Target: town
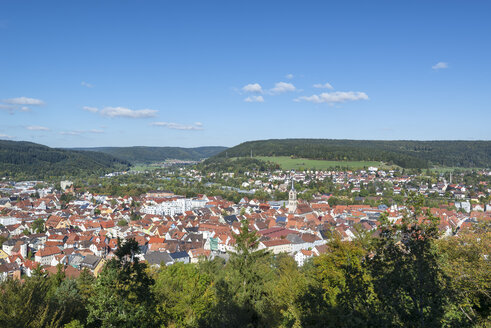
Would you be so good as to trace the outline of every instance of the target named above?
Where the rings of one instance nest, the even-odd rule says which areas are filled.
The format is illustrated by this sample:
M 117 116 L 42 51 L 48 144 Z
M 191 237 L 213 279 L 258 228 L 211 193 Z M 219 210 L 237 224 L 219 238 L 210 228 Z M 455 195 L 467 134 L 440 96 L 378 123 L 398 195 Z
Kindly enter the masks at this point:
M 491 328 L 491 128 L 490 57 L 491 1 L 114 1 L 0 1 L 0 73 L 0 328 L 353 328 Z
M 279 169 L 250 172 L 201 171 L 199 166 L 177 166 L 158 171 L 118 172 L 99 178 L 109 185 L 121 183 L 115 180 L 127 178 L 158 181 L 165 187 L 165 182 L 194 183 L 215 188 L 209 192 L 186 197 L 166 189 L 147 190 L 139 195 L 116 195 L 92 192 L 69 181 L 62 181 L 57 184 L 40 181 L 8 181 L 4 179 L 0 184 L 0 239 L 2 246 L 0 253 L 0 277 L 3 281 L 9 277 L 16 279 L 31 276 L 34 270 L 41 270 L 54 275 L 61 269 L 67 277 L 78 277 L 84 269 L 97 276 L 118 247 L 118 241 L 137 240 L 140 250 L 139 259 L 151 266 L 171 265 L 177 262 L 194 263 L 219 257 L 226 261 L 235 250 L 235 236 L 239 234 L 242 222 L 247 222 L 250 231 L 255 231 L 259 237 L 258 249 L 264 249 L 274 254 L 285 253 L 294 258 L 298 266 L 302 266 L 310 259 L 326 252 L 329 240 L 335 236 L 343 241 L 352 241 L 364 233 L 377 234 L 382 217 L 395 224 L 400 224 L 407 209 L 403 200 L 410 194 L 420 194 L 430 201 L 429 212 L 439 220 L 438 228 L 443 236 L 453 236 L 474 224 L 491 220 L 490 186 L 491 170 L 474 170 L 471 175 L 473 179 L 464 179 L 464 173 L 434 174 L 430 177 L 428 172 L 404 174 L 400 171 L 370 167 L 361 170 L 303 171 L 286 171 Z M 219 193 L 233 190 L 235 196 L 213 195 Z M 319 192 L 319 186 L 326 186 L 331 192 Z M 285 199 L 274 199 L 276 194 Z

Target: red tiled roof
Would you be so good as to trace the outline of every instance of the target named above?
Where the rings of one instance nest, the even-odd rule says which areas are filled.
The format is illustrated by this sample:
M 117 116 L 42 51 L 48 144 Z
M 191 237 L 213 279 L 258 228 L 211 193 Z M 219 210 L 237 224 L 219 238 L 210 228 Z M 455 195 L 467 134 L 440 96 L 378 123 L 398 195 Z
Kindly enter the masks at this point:
M 40 250 L 36 253 L 36 256 L 42 257 L 49 256 L 62 253 L 60 249 L 57 247 L 52 246 L 50 247 L 46 247 Z
M 285 239 L 276 239 L 278 240 L 274 240 L 262 241 L 262 243 L 267 247 L 271 247 L 290 244 L 292 243 L 289 240 Z

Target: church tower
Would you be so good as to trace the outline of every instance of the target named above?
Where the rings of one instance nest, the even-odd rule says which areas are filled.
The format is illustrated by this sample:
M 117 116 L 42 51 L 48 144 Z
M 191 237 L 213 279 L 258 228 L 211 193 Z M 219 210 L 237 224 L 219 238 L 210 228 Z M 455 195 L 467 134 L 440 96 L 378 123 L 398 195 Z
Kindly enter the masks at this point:
M 289 193 L 288 210 L 289 213 L 293 213 L 296 211 L 297 205 L 297 193 L 294 187 L 294 182 L 292 178 L 292 184 L 291 189 Z

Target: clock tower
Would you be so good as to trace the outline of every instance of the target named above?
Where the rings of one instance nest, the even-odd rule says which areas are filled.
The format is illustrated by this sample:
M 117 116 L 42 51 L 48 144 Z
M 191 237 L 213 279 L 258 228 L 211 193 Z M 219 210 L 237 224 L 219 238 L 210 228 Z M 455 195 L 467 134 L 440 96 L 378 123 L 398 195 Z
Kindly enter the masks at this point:
M 291 189 L 289 193 L 288 210 L 288 212 L 293 214 L 296 210 L 297 206 L 297 193 L 294 187 L 294 183 L 293 178 L 291 180 L 292 184 Z

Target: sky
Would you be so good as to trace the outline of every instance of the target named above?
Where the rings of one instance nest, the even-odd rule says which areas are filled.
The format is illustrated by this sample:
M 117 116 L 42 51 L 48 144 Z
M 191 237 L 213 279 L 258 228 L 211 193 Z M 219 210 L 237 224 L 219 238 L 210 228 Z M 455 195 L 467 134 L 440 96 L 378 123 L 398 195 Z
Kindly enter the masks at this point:
M 233 146 L 245 141 L 278 138 L 301 138 L 415 140 L 491 140 L 491 1 L 348 1 L 149 1 L 4 1 L 0 2 L 0 139 L 32 141 L 54 147 L 141 146 Z

